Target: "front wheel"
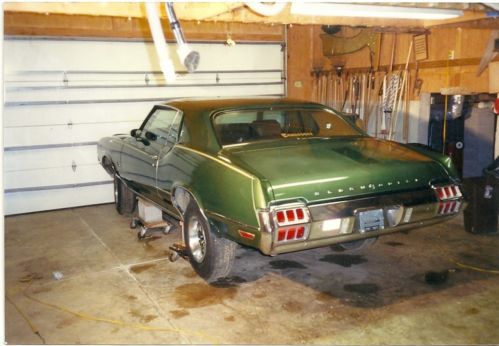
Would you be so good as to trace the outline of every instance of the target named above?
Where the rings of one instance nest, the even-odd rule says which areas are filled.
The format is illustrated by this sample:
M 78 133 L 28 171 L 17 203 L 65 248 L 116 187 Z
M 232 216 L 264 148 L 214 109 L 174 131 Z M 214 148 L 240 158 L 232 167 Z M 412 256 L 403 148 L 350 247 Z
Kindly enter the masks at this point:
M 125 215 L 130 214 L 135 210 L 136 202 L 136 196 L 115 174 L 114 179 L 114 196 L 115 204 L 117 212 L 121 215 Z
M 218 236 L 212 231 L 208 222 L 197 206 L 192 205 L 187 208 L 184 218 L 183 234 L 191 266 L 201 277 L 209 283 L 213 283 L 228 276 L 233 266 L 237 244 L 234 242 Z

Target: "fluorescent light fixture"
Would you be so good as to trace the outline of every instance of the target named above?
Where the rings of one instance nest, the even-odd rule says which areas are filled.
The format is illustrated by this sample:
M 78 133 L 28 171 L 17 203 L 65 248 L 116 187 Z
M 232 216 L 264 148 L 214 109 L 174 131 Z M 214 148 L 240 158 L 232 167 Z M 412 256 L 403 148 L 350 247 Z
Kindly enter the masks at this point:
M 463 15 L 463 11 L 459 10 L 455 10 L 432 8 L 399 7 L 395 6 L 379 6 L 358 4 L 330 3 L 325 2 L 321 3 L 317 2 L 293 2 L 291 6 L 291 14 L 299 15 L 322 16 L 347 17 L 391 18 L 402 19 L 419 19 L 438 20 L 455 18 Z

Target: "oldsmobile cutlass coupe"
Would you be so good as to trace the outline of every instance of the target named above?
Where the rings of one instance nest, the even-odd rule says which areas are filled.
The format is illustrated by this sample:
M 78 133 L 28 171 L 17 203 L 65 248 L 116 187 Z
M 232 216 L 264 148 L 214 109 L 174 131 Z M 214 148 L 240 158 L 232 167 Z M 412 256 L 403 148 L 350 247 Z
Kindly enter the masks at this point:
M 130 135 L 117 135 L 100 139 L 98 147 L 98 161 L 115 178 L 115 200 L 118 213 L 129 213 L 134 210 L 137 196 L 153 203 L 165 213 L 183 221 L 182 234 L 191 265 L 199 275 L 210 283 L 228 275 L 233 265 L 237 243 L 258 249 L 264 254 L 271 255 L 337 244 L 347 249 L 359 248 L 388 233 L 420 227 L 444 221 L 455 215 L 462 209 L 463 199 L 457 174 L 449 158 L 423 148 L 370 137 L 341 114 L 323 105 L 276 98 L 249 99 L 183 100 L 158 105 L 153 108 L 139 129 L 132 130 Z

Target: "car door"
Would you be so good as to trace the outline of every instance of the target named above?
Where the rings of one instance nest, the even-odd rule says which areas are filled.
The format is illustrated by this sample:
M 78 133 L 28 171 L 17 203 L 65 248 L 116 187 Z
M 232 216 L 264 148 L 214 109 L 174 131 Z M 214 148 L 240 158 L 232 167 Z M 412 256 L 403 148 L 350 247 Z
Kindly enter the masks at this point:
M 132 137 L 126 139 L 122 150 L 121 163 L 121 175 L 130 185 L 134 189 L 141 195 L 154 201 L 158 201 L 156 178 L 157 165 L 160 155 L 164 154 L 166 149 L 171 147 L 172 140 L 169 138 L 171 127 L 178 115 L 178 110 L 165 106 L 155 106 L 150 113 L 140 128 L 132 132 Z

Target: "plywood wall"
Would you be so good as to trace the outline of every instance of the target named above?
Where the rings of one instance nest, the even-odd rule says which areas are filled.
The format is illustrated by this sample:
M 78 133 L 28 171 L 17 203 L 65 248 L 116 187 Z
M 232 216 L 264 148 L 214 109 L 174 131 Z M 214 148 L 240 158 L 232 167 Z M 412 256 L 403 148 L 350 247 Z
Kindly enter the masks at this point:
M 485 70 L 480 77 L 476 76 L 477 68 L 491 33 L 491 29 L 471 29 L 447 28 L 431 30 L 428 36 L 428 59 L 420 63 L 419 76 L 423 81 L 421 92 L 440 92 L 441 88 L 452 87 L 462 87 L 474 92 L 489 92 L 489 70 Z M 344 65 L 347 70 L 365 69 L 370 67 L 369 50 L 365 49 L 351 54 L 329 58 L 325 57 L 322 50 L 322 42 L 320 36 L 323 32 L 319 26 L 295 26 L 288 28 L 288 48 L 289 52 L 288 71 L 288 92 L 290 96 L 306 99 L 313 99 L 313 88 L 308 86 L 313 85 L 313 70 L 331 70 L 336 65 Z M 394 65 L 405 65 L 411 40 L 413 35 L 409 34 L 401 34 L 383 33 L 379 60 L 381 68 L 390 65 L 393 43 L 396 39 L 396 47 L 394 57 Z M 414 66 L 415 60 L 413 54 L 410 59 L 413 77 L 415 72 Z

